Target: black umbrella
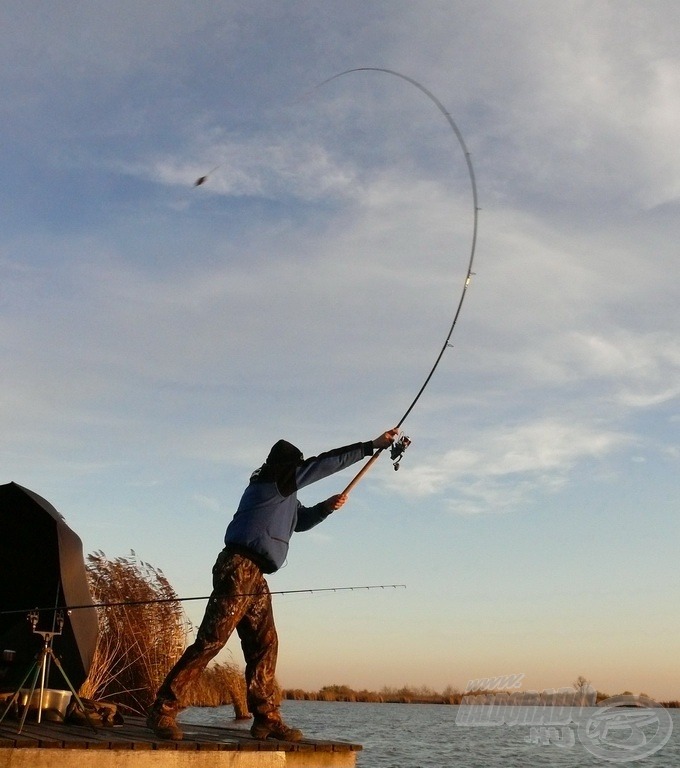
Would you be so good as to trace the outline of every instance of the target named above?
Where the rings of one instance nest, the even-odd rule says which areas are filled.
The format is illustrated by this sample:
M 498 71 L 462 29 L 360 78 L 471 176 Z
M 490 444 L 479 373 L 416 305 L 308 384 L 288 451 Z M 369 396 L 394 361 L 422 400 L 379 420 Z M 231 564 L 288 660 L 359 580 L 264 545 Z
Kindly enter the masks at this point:
M 3 651 L 15 651 L 14 659 L 0 683 L 8 691 L 20 684 L 43 644 L 43 637 L 35 632 L 33 624 L 29 619 L 29 609 L 92 604 L 87 579 L 81 540 L 66 524 L 58 511 L 45 499 L 28 489 L 12 482 L 0 486 L 0 649 L 6 659 L 12 656 Z M 98 629 L 95 607 L 62 612 L 64 620 L 62 634 L 54 637 L 53 649 L 71 683 L 77 690 L 87 677 L 96 645 Z M 36 630 L 54 631 L 57 626 L 55 610 L 40 610 Z M 57 668 L 52 665 L 46 686 L 64 689 L 66 685 Z

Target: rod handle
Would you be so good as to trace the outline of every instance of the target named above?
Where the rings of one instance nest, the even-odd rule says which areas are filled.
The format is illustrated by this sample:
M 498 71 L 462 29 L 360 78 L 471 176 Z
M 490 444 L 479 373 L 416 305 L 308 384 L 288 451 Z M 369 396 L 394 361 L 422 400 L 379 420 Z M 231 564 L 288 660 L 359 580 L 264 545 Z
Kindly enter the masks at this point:
M 350 482 L 341 494 L 346 496 L 356 485 L 368 471 L 377 460 L 381 454 L 386 449 L 380 448 L 374 453 Z

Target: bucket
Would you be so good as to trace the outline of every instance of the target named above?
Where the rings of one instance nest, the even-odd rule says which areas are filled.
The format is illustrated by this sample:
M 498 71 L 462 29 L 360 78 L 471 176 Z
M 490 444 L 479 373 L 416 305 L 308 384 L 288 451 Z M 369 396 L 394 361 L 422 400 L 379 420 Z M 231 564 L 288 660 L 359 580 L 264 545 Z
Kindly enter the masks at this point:
M 72 696 L 71 692 L 66 690 L 52 689 L 45 688 L 42 693 L 42 699 L 41 720 L 57 722 L 63 722 Z M 40 706 L 40 701 L 41 693 L 39 689 L 35 690 L 29 701 L 29 690 L 22 689 L 20 693 L 19 704 L 22 708 L 28 704 L 28 716 L 37 718 L 38 709 Z

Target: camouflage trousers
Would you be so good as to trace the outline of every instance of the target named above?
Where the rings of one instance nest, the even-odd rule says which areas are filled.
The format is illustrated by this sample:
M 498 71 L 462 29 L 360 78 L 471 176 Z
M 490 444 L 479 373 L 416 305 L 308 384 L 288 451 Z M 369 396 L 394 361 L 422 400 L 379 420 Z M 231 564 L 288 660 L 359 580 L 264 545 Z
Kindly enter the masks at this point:
M 182 707 L 183 693 L 224 646 L 235 629 L 238 634 L 246 663 L 247 704 L 255 719 L 279 719 L 278 709 L 279 703 L 275 683 L 275 670 L 278 648 L 278 640 L 273 616 L 271 596 L 266 580 L 257 565 L 242 555 L 231 552 L 227 546 L 219 555 L 213 569 L 213 590 L 194 643 L 188 647 L 169 673 L 157 693 L 154 707 L 164 712 L 177 713 Z

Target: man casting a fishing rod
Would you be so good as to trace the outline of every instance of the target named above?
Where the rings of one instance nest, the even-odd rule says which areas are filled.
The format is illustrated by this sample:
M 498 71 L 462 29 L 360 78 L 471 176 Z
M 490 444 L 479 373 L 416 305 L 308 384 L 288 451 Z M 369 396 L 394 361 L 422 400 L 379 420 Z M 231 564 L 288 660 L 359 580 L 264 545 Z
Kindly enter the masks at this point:
M 239 636 L 246 664 L 247 704 L 254 718 L 250 734 L 259 739 L 301 740 L 302 732 L 283 723 L 275 687 L 275 674 L 278 646 L 270 592 L 264 575 L 279 570 L 285 561 L 292 532 L 306 531 L 324 520 L 346 502 L 349 488 L 311 507 L 305 507 L 297 499 L 297 490 L 342 470 L 368 456 L 389 447 L 398 436 L 399 430 L 395 428 L 387 431 L 372 441 L 345 446 L 305 459 L 298 448 L 284 440 L 276 442 L 263 465 L 253 473 L 225 535 L 225 545 L 213 568 L 213 590 L 194 643 L 188 647 L 169 673 L 158 691 L 146 723 L 159 738 L 181 740 L 183 734 L 175 719 L 182 707 L 182 694 L 224 646 L 235 628 Z

